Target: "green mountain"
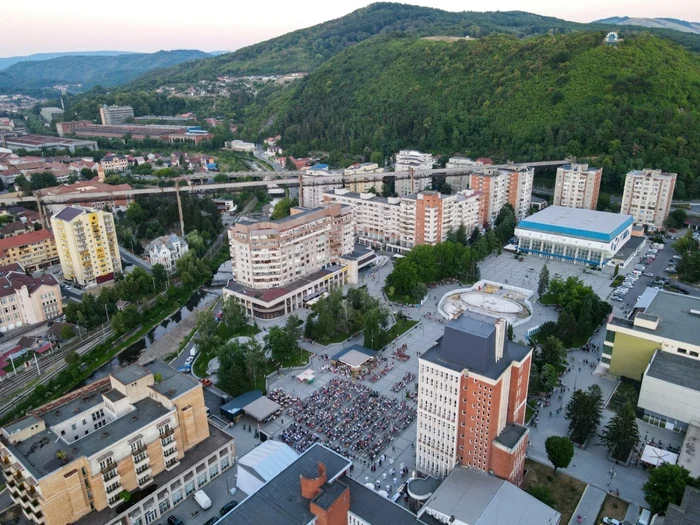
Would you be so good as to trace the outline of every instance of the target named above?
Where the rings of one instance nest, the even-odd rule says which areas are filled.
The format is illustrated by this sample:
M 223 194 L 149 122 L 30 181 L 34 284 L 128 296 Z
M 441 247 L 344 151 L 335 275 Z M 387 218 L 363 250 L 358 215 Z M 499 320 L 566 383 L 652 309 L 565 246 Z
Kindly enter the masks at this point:
M 0 79 L 0 87 L 34 87 L 49 87 L 56 84 L 81 84 L 88 88 L 96 85 L 113 86 L 124 83 L 154 69 L 165 68 L 187 61 L 208 57 L 208 54 L 197 50 L 175 50 L 173 51 L 161 51 L 149 54 L 133 53 L 110 56 L 63 56 L 47 60 L 19 62 L 3 70 Z
M 20 56 L 4 57 L 0 58 L 0 70 L 7 68 L 16 63 L 30 61 L 40 61 L 47 60 L 64 56 L 113 56 L 118 55 L 129 54 L 132 52 L 122 51 L 83 51 L 79 52 L 68 52 L 46 53 L 37 53 L 29 55 Z
M 624 16 L 622 17 L 612 17 L 595 21 L 594 23 L 619 25 L 626 26 L 631 25 L 652 28 L 659 28 L 670 29 L 678 31 L 700 34 L 700 23 L 670 18 L 632 18 Z
M 310 150 L 328 151 L 368 156 L 373 152 L 388 155 L 407 147 L 450 155 L 456 152 L 505 160 L 560 159 L 570 155 L 593 158 L 592 163 L 605 167 L 604 186 L 619 191 L 621 178 L 629 168 L 656 167 L 681 174 L 677 195 L 700 196 L 700 56 L 662 38 L 646 34 L 629 35 L 618 46 L 603 45 L 604 31 L 553 36 L 545 35 L 522 39 L 507 35 L 495 35 L 473 40 L 444 41 L 404 35 L 383 35 L 351 47 L 318 67 L 303 81 L 278 94 L 247 121 L 243 134 L 252 139 L 280 132 L 287 151 L 298 155 Z

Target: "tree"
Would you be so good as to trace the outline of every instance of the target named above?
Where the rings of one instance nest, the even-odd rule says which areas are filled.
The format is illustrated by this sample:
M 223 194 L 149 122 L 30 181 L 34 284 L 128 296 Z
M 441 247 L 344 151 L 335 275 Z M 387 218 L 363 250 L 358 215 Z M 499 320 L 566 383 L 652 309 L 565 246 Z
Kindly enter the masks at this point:
M 229 177 L 228 175 L 222 173 L 218 173 L 220 174 L 215 175 L 213 179 L 214 183 L 221 184 L 227 183 L 230 182 Z
M 468 240 L 466 227 L 464 223 L 462 222 L 457 229 L 455 233 L 455 238 L 456 242 L 465 246 L 468 244 Z
M 71 351 L 65 356 L 65 360 L 68 365 L 74 365 L 80 362 L 80 355 L 74 350 L 72 351 Z
M 566 418 L 569 422 L 569 430 L 572 441 L 582 444 L 593 435 L 601 419 L 603 406 L 602 395 L 602 391 L 598 385 L 592 385 L 587 391 L 579 390 L 575 391 L 566 408 Z
M 555 369 L 559 369 L 566 359 L 566 352 L 561 341 L 554 336 L 547 336 L 542 342 L 536 355 L 537 361 L 543 364 L 551 364 Z
M 507 330 L 507 336 L 509 341 L 513 341 L 514 337 L 513 326 L 509 322 Z
M 285 159 L 285 169 L 291 171 L 296 171 L 296 166 L 291 157 L 287 156 Z
M 299 205 L 297 198 L 291 199 L 285 197 L 278 202 L 275 206 L 271 214 L 270 219 L 275 220 L 281 219 L 290 215 L 291 208 Z
M 288 358 L 293 349 L 293 343 L 287 333 L 283 329 L 278 326 L 272 326 L 268 331 L 264 338 L 265 344 L 265 349 L 270 352 L 273 361 L 279 366 Z
M 613 274 L 613 278 L 617 276 L 619 273 L 619 264 L 616 264 L 614 270 Z
M 246 370 L 249 377 L 250 377 L 254 387 L 259 373 L 264 373 L 265 351 L 261 346 L 257 340 L 253 338 L 243 346 L 243 354 L 244 352 Z
M 232 297 L 225 297 L 223 301 L 221 312 L 222 312 L 222 316 L 221 320 L 230 332 L 234 333 L 241 329 L 246 324 L 247 318 L 246 310 L 242 303 Z
M 152 275 L 158 287 L 164 283 L 168 281 L 167 272 L 164 266 L 160 263 L 155 263 L 152 268 Z
M 629 455 L 639 442 L 640 436 L 636 418 L 635 410 L 631 403 L 627 402 L 609 422 L 602 432 L 601 439 L 607 447 L 610 454 L 615 460 L 626 461 Z
M 547 291 L 549 286 L 550 276 L 548 268 L 546 264 L 542 268 L 540 272 L 538 286 L 538 295 L 540 296 L 544 295 Z
M 216 348 L 218 344 L 218 337 L 216 336 L 217 322 L 209 310 L 205 310 L 197 313 L 196 319 L 197 321 L 197 332 L 196 341 L 200 351 L 207 352 Z
M 687 484 L 691 481 L 689 471 L 683 467 L 675 464 L 664 463 L 651 470 L 648 481 L 644 484 L 643 489 L 645 496 L 645 500 L 650 506 L 651 513 L 654 514 L 665 511 L 670 503 L 678 505 L 680 504 Z
M 297 346 L 299 340 L 302 336 L 302 327 L 303 323 L 296 314 L 291 314 L 287 319 L 283 328 L 289 339 L 293 342 L 294 346 Z
M 246 358 L 244 348 L 238 343 L 233 342 L 222 346 L 217 353 L 219 360 L 219 369 L 217 373 L 217 386 L 232 396 L 237 396 L 251 389 L 252 383 L 247 372 Z
M 130 221 L 137 225 L 146 219 L 146 213 L 142 207 L 138 202 L 135 201 L 130 204 L 125 213 L 125 217 Z
M 671 211 L 666 219 L 664 223 L 666 227 L 673 228 L 683 228 L 686 220 L 687 220 L 687 213 L 683 208 L 678 208 Z
M 188 246 L 189 250 L 193 251 L 195 254 L 200 256 L 204 254 L 205 249 L 205 245 L 204 241 L 202 237 L 197 230 L 193 230 L 186 235 L 186 239 Z
M 72 325 L 68 324 L 66 324 L 66 325 L 62 327 L 59 336 L 61 340 L 66 341 L 76 336 L 75 331 Z
M 388 334 L 385 329 L 388 322 L 388 312 L 384 307 L 378 306 L 367 312 L 365 319 L 364 338 L 363 345 L 369 349 L 378 350 L 384 347 L 388 342 Z
M 560 468 L 566 468 L 569 464 L 574 454 L 573 442 L 567 437 L 563 436 L 550 436 L 545 442 L 545 449 L 549 460 L 554 466 L 554 473 Z
M 556 385 L 557 385 L 559 381 L 557 372 L 555 368 L 550 364 L 544 364 L 541 369 L 540 374 L 540 380 L 543 387 L 547 392 L 551 392 Z

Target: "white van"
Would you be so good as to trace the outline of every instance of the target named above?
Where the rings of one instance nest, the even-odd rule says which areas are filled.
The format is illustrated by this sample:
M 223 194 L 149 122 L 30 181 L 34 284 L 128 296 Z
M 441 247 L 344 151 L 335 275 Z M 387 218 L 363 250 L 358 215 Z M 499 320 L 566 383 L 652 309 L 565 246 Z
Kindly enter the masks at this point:
M 649 525 L 651 519 L 651 515 L 650 510 L 646 509 L 642 509 L 642 510 L 638 519 L 637 524 L 638 525 Z
M 190 356 L 192 357 L 196 357 L 198 350 L 197 346 L 195 343 L 190 349 Z
M 203 510 L 209 509 L 212 505 L 211 499 L 208 496 L 203 490 L 198 490 L 200 491 L 195 492 L 194 497 L 195 500 Z
M 632 275 L 633 274 L 637 276 L 640 276 L 642 273 L 642 271 L 636 269 L 632 271 Z

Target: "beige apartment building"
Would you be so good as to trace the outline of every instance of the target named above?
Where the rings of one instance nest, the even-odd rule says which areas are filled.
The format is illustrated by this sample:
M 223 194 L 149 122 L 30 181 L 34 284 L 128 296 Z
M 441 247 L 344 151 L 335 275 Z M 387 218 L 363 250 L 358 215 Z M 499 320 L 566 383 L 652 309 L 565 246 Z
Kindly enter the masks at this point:
M 0 332 L 5 332 L 20 326 L 37 324 L 62 315 L 62 307 L 61 292 L 59 284 L 53 276 L 49 274 L 36 278 L 29 276 L 19 264 L 16 263 L 0 267 Z
M 671 203 L 676 183 L 677 173 L 666 173 L 659 170 L 645 169 L 631 171 L 626 176 L 623 196 L 621 206 L 621 213 L 632 215 L 636 224 L 647 225 L 652 228 L 661 228 L 670 211 Z
M 19 264 L 29 272 L 33 272 L 37 270 L 55 265 L 59 262 L 59 256 L 54 236 L 50 230 L 42 229 L 43 230 L 34 231 L 11 237 L 0 239 L 0 265 L 4 266 L 15 263 Z
M 527 216 L 529 210 L 531 199 L 534 176 L 534 168 L 523 167 L 515 169 L 496 169 L 486 168 L 470 175 L 470 189 L 481 192 L 481 223 L 485 226 L 491 225 L 495 220 L 503 206 L 508 203 L 512 205 L 515 212 L 516 219 L 520 220 Z
M 60 261 L 65 278 L 76 282 L 83 286 L 88 287 L 114 280 L 115 273 L 121 272 L 122 267 L 112 213 L 91 208 L 75 206 L 67 206 L 51 218 L 51 222 L 55 237 Z
M 143 525 L 151 523 L 232 465 L 234 458 L 233 438 L 208 424 L 206 408 L 201 384 L 191 377 L 180 373 L 161 362 L 155 361 L 142 365 L 132 365 L 35 410 L 30 415 L 1 429 L 0 444 L 0 461 L 11 498 L 20 505 L 24 515 L 35 523 L 49 525 L 63 525 L 77 522 L 88 525 Z M 119 514 L 118 510 L 124 491 L 130 493 L 154 485 L 155 491 Z
M 597 168 L 589 167 L 588 164 L 569 164 L 558 168 L 557 171 L 553 202 L 553 206 L 558 206 L 574 208 L 596 210 L 602 176 L 602 168 Z
M 378 163 L 372 163 L 367 162 L 352 165 L 345 169 L 343 173 L 344 175 L 345 185 L 350 191 L 360 193 L 366 193 L 373 189 L 377 194 L 381 194 L 383 181 L 380 179 L 369 181 L 362 181 L 356 179 L 364 179 L 366 175 L 380 173 L 384 172 L 384 168 L 379 168 Z
M 271 318 L 284 315 L 302 306 L 303 302 L 347 281 L 347 267 L 340 265 L 343 254 L 352 254 L 354 247 L 354 235 L 353 216 L 350 207 L 333 204 L 326 207 L 311 209 L 293 208 L 289 217 L 274 221 L 238 222 L 229 229 L 230 250 L 235 281 L 224 289 L 224 294 L 234 296 L 243 303 L 250 315 L 260 318 Z
M 114 105 L 110 106 L 104 105 L 100 107 L 100 114 L 102 125 L 119 125 L 124 124 L 127 119 L 134 117 L 134 112 L 132 106 L 120 106 Z
M 462 223 L 470 233 L 479 223 L 480 203 L 480 195 L 468 189 L 452 195 L 445 195 L 432 191 L 426 191 L 402 197 L 386 198 L 377 196 L 372 193 L 357 193 L 342 189 L 337 189 L 324 195 L 324 202 L 334 202 L 348 206 L 352 209 L 355 226 L 355 232 L 358 244 L 398 252 L 404 252 L 419 244 L 429 244 L 434 245 L 445 240 L 449 232 L 457 230 Z
M 422 171 L 429 170 L 433 168 L 435 160 L 432 154 L 411 150 L 401 150 L 396 155 L 394 168 L 395 172 L 407 172 L 412 171 L 416 175 Z M 432 182 L 430 177 L 425 178 L 409 178 L 397 179 L 395 182 L 395 193 L 400 196 L 404 196 L 420 192 L 430 187 Z

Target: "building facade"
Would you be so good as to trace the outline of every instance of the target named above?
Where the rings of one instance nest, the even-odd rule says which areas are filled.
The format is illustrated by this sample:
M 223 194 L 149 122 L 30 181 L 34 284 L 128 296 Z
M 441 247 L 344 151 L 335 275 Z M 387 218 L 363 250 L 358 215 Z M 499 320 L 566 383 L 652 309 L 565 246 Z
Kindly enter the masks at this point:
M 379 197 L 372 193 L 355 193 L 345 189 L 337 189 L 324 195 L 324 202 L 335 202 L 351 207 L 353 214 L 357 242 L 362 245 L 397 252 L 405 252 L 419 244 L 429 244 L 434 245 L 445 240 L 450 231 L 456 231 L 463 223 L 469 233 L 479 224 L 480 198 L 478 193 L 466 189 L 451 196 L 429 191 L 403 197 L 389 198 Z
M 299 202 L 304 208 L 315 208 L 321 206 L 323 202 L 323 195 L 342 185 L 344 180 L 344 175 L 341 173 L 330 173 L 326 165 L 326 169 L 309 169 L 306 175 L 301 176 L 301 182 Z
M 423 153 L 412 150 L 401 150 L 396 155 L 394 168 L 396 172 L 411 172 L 415 174 L 423 170 L 428 170 L 432 169 L 435 162 L 433 155 L 429 153 Z M 431 177 L 423 178 L 416 178 L 410 177 L 395 180 L 395 192 L 400 196 L 408 195 L 420 192 L 431 187 Z
M 59 255 L 54 236 L 50 230 L 42 229 L 43 230 L 34 231 L 11 237 L 0 239 L 0 265 L 4 266 L 15 263 L 19 264 L 29 272 L 33 272 L 37 270 L 49 267 L 59 263 Z
M 152 522 L 232 465 L 234 457 L 233 438 L 208 425 L 206 408 L 201 384 L 160 362 L 154 362 L 143 365 L 132 365 L 37 409 L 26 417 L 1 428 L 0 460 L 11 498 L 20 505 L 25 516 L 33 522 L 48 525 L 63 525 L 76 522 L 102 524 L 141 525 Z M 117 508 L 123 500 L 120 494 L 152 486 L 158 487 L 153 494 L 119 514 Z
M 52 228 L 55 236 L 58 253 L 65 279 L 72 280 L 85 287 L 89 287 L 114 280 L 116 273 L 122 271 L 121 261 L 113 217 L 111 213 L 93 208 L 74 206 L 67 206 L 51 218 Z
M 479 165 L 478 163 L 470 158 L 464 157 L 451 157 L 446 164 L 446 169 L 476 169 Z M 447 176 L 446 181 L 450 186 L 454 192 L 463 191 L 461 190 L 469 189 L 469 184 L 470 176 Z
M 102 125 L 120 125 L 125 123 L 128 118 L 134 118 L 134 113 L 133 108 L 130 106 L 104 105 L 100 107 L 100 116 Z
M 507 321 L 466 311 L 462 316 L 448 324 L 440 341 L 419 358 L 416 467 L 420 472 L 444 479 L 457 464 L 491 473 L 516 485 L 522 482 L 528 430 L 524 423 L 532 349 L 507 340 Z
M 80 197 L 71 198 L 69 202 L 62 204 L 48 204 L 47 206 L 55 215 L 68 203 L 79 206 L 105 210 L 113 213 L 126 210 L 133 200 L 129 195 L 119 195 L 115 193 L 129 191 L 133 189 L 129 184 L 112 185 L 99 181 L 96 177 L 89 181 L 81 181 L 71 184 L 62 184 L 61 186 L 45 188 L 34 192 L 42 197 L 59 197 L 66 194 L 80 194 Z
M 596 168 L 590 167 L 586 164 L 569 164 L 558 168 L 557 170 L 553 201 L 553 205 L 558 206 L 585 209 L 596 210 L 602 175 L 602 168 Z
M 171 271 L 175 269 L 175 262 L 188 252 L 188 245 L 184 238 L 179 237 L 175 234 L 168 235 L 157 238 L 147 245 L 145 249 L 145 257 L 152 265 L 156 264 L 160 264 L 164 266 L 166 270 Z
M 302 306 L 303 302 L 347 281 L 347 269 L 340 264 L 342 255 L 353 252 L 354 242 L 354 225 L 351 207 L 332 204 L 325 207 L 312 209 L 292 208 L 290 216 L 280 220 L 236 223 L 229 230 L 230 253 L 236 282 L 226 287 L 224 293 L 235 297 L 242 302 L 252 317 L 271 318 L 286 314 Z
M 534 176 L 534 168 L 523 167 L 511 170 L 486 168 L 470 175 L 469 189 L 481 192 L 481 221 L 484 226 L 488 226 L 492 224 L 505 204 L 510 204 L 514 209 L 516 220 L 521 220 L 527 216 L 530 206 Z
M 128 167 L 128 161 L 126 156 L 118 154 L 109 154 L 101 159 L 100 164 L 105 173 L 116 172 L 120 172 L 126 170 Z
M 661 228 L 670 211 L 671 203 L 676 183 L 677 173 L 666 173 L 659 170 L 645 169 L 631 171 L 626 176 L 621 208 L 621 214 L 633 215 L 635 223 L 645 225 L 655 229 Z
M 62 315 L 62 307 L 61 292 L 59 284 L 53 276 L 49 274 L 36 278 L 27 275 L 21 265 L 15 264 L 0 266 L 0 332 L 5 332 L 24 325 L 31 325 L 44 322 Z
M 355 164 L 345 169 L 343 173 L 346 188 L 353 192 L 360 193 L 366 193 L 373 189 L 377 194 L 381 194 L 383 181 L 379 179 L 371 181 L 362 181 L 357 179 L 363 179 L 365 175 L 380 173 L 384 172 L 384 168 L 380 168 L 377 163 L 371 163 L 367 163 Z
M 631 237 L 633 222 L 632 217 L 619 214 L 556 206 L 551 206 L 520 221 L 515 230 L 519 251 L 549 258 L 580 264 L 602 267 L 610 262 L 618 251 L 624 246 Z
M 45 107 L 40 109 L 40 113 L 42 117 L 46 122 L 51 123 L 54 118 L 62 116 L 64 112 L 64 110 L 60 108 L 56 107 Z

